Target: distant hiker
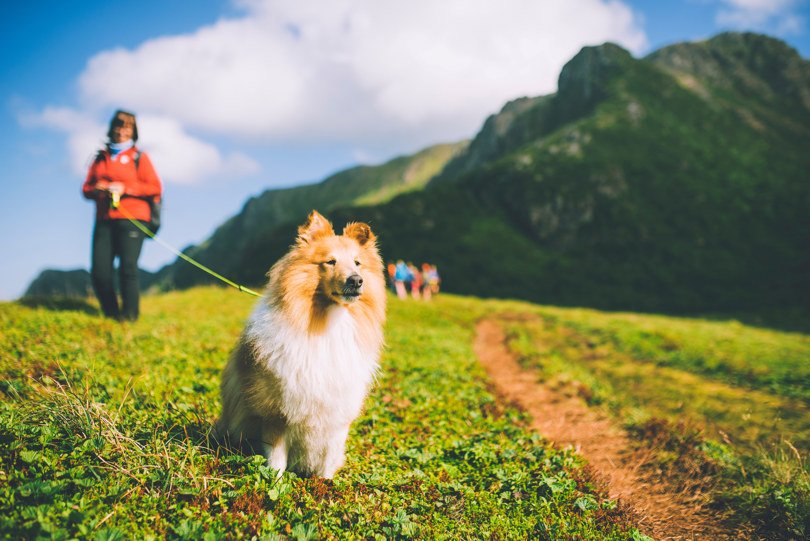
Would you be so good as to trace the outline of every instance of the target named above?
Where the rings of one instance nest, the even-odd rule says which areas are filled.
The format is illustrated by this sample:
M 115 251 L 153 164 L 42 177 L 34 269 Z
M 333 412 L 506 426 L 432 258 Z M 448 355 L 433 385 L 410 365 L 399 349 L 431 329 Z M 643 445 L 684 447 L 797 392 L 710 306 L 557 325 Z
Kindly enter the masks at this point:
M 407 265 L 410 277 L 410 283 L 406 285 L 408 285 L 411 291 L 411 294 L 414 299 L 421 299 L 421 287 L 423 282 L 421 273 L 418 268 L 409 261 Z
M 427 301 L 431 300 L 432 296 L 432 288 L 430 283 L 431 275 L 431 265 L 427 263 L 423 263 L 421 267 L 422 271 L 421 273 L 422 279 L 422 298 Z
M 439 290 L 439 285 L 441 281 L 439 273 L 436 265 L 430 265 L 426 273 L 426 281 L 429 289 L 432 295 L 438 294 Z
M 91 277 L 97 298 L 106 317 L 122 320 L 137 320 L 139 313 L 139 285 L 137 264 L 145 234 L 129 221 L 122 210 L 137 220 L 148 223 L 151 217 L 150 199 L 160 197 L 162 190 L 160 181 L 148 156 L 137 149 L 138 131 L 134 114 L 119 109 L 112 117 L 107 135 L 108 141 L 105 148 L 99 151 L 89 171 L 82 190 L 85 198 L 94 200 L 96 204 L 96 218 L 92 241 Z M 119 278 L 122 302 L 120 311 L 113 280 L 115 257 L 119 259 Z
M 387 266 L 388 277 L 389 279 L 389 285 L 392 291 L 396 292 L 395 280 L 396 270 L 396 264 L 390 261 Z
M 399 298 L 403 299 L 407 298 L 406 283 L 410 282 L 410 272 L 406 264 L 400 259 L 395 266 L 395 289 Z

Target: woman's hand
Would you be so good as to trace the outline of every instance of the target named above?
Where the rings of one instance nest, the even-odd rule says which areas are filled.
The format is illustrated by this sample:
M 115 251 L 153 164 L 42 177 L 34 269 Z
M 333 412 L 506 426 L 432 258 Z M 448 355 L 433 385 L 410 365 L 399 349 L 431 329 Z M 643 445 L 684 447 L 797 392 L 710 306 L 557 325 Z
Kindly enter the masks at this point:
M 112 194 L 112 193 L 123 194 L 125 191 L 125 187 L 123 183 L 117 182 L 112 182 L 104 180 L 98 180 L 95 185 L 95 190 L 101 192 Z
M 119 182 L 109 182 L 106 190 L 110 193 L 114 193 L 120 195 L 124 193 L 125 189 L 124 184 Z

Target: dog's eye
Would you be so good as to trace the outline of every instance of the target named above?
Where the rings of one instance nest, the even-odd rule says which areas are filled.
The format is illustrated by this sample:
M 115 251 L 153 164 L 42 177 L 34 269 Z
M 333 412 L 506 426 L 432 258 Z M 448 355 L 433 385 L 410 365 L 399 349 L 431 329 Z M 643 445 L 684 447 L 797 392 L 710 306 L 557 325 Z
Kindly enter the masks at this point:
M 358 260 L 356 260 L 354 261 L 355 265 L 359 267 L 361 264 L 362 263 Z
M 326 260 L 326 265 L 333 266 L 336 264 L 336 259 L 331 259 L 327 261 Z

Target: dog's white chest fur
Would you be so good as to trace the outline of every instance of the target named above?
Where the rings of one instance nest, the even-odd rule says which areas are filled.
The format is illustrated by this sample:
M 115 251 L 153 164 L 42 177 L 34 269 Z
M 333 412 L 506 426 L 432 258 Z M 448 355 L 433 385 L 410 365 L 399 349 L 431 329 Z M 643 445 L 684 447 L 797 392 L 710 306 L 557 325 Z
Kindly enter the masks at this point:
M 365 352 L 360 349 L 356 336 L 356 322 L 347 308 L 336 304 L 328 308 L 325 329 L 318 333 L 303 332 L 294 328 L 281 312 L 263 302 L 257 306 L 249 321 L 247 331 L 256 349 L 256 362 L 281 383 L 282 412 L 288 423 L 305 425 L 316 429 L 348 424 L 359 414 L 377 367 L 377 352 Z

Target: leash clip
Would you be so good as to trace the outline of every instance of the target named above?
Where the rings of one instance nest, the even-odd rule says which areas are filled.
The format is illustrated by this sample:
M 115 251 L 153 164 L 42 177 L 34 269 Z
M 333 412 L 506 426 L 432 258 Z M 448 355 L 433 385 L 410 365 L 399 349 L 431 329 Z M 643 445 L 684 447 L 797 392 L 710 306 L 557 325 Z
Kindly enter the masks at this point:
M 120 202 L 121 192 L 120 188 L 116 187 L 116 189 L 109 190 L 111 197 L 111 207 L 114 209 L 118 209 Z

